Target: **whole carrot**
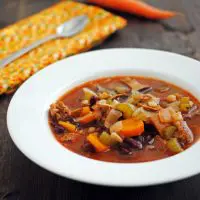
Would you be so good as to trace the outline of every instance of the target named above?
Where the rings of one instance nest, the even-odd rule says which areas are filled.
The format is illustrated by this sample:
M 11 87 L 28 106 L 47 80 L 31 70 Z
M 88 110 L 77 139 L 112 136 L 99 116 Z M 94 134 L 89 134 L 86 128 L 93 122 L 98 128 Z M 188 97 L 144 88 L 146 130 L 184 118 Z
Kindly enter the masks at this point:
M 94 3 L 104 7 L 110 8 L 121 11 L 127 12 L 133 14 L 134 14 L 145 17 L 145 18 L 158 20 L 159 19 L 167 19 L 172 17 L 176 15 L 177 13 L 175 12 L 159 9 L 147 4 L 144 2 L 137 0 L 89 0 L 90 3 Z

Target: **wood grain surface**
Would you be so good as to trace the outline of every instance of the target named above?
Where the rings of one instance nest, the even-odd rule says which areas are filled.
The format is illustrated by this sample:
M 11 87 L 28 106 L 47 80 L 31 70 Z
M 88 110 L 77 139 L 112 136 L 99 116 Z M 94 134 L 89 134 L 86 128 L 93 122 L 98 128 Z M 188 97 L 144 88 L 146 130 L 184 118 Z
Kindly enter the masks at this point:
M 138 188 L 120 188 L 104 187 L 86 184 L 66 179 L 53 174 L 43 169 L 36 165 L 24 156 L 16 147 L 9 136 L 6 124 L 6 114 L 9 102 L 12 96 L 0 96 L 0 199 L 5 200 L 83 200 L 91 199 L 93 200 L 104 199 L 141 200 L 145 199 L 150 200 L 200 200 L 200 175 L 181 181 L 163 185 Z M 150 21 L 130 15 L 114 12 L 123 16 L 128 19 L 128 26 L 123 30 L 113 35 L 109 39 L 96 49 L 112 48 L 117 47 L 138 47 L 167 50 L 189 56 L 200 60 L 200 40 L 198 36 L 200 36 L 200 0 L 148 0 L 148 2 L 161 8 L 176 10 L 183 13 L 184 16 L 164 21 L 157 22 Z M 16 21 L 39 11 L 58 1 L 55 0 L 0 0 L 0 29 Z M 83 0 L 80 2 L 86 2 Z

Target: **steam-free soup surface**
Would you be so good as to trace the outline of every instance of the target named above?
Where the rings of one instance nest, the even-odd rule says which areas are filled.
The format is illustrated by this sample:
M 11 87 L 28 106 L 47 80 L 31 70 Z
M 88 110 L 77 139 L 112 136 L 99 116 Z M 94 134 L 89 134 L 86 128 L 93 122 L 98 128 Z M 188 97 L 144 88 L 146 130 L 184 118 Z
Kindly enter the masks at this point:
M 103 161 L 127 163 L 142 162 L 151 161 L 166 158 L 184 151 L 198 140 L 200 132 L 199 125 L 200 120 L 198 100 L 187 91 L 169 83 L 160 80 L 142 77 L 121 76 L 117 77 L 102 78 L 85 83 L 69 91 L 65 94 L 56 102 L 51 105 L 49 115 L 49 122 L 53 133 L 58 141 L 69 150 L 81 155 L 94 159 Z

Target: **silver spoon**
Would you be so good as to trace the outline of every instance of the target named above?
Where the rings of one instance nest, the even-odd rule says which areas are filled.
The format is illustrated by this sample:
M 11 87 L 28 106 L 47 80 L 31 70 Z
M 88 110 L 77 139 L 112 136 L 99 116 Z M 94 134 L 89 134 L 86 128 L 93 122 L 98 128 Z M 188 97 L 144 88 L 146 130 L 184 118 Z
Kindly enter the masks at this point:
M 22 49 L 12 54 L 4 59 L 0 61 L 0 68 L 2 68 L 4 67 L 11 62 L 21 56 L 33 49 L 46 42 L 50 40 L 57 39 L 57 38 L 70 37 L 78 33 L 83 30 L 83 29 L 89 21 L 87 16 L 83 15 L 74 18 L 57 27 L 56 32 L 56 34 L 50 35 L 42 39 L 35 42 L 29 46 Z

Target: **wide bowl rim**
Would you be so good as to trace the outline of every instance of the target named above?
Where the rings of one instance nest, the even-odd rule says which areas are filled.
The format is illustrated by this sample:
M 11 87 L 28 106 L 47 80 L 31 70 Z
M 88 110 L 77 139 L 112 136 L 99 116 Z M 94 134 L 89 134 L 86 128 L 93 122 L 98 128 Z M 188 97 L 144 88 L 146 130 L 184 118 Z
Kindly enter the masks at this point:
M 25 93 L 22 92 L 29 87 L 30 89 L 32 82 L 40 80 L 46 76 L 50 71 L 54 70 L 59 71 L 62 64 L 68 65 L 76 61 L 76 62 L 80 64 L 78 60 L 85 61 L 87 64 L 87 60 L 95 56 L 99 59 L 103 56 L 110 62 L 112 58 L 107 58 L 108 54 L 117 55 L 121 54 L 123 58 L 126 53 L 132 55 L 136 54 L 141 55 L 147 55 L 151 54 L 156 58 L 157 56 L 161 56 L 173 59 L 176 59 L 173 61 L 167 61 L 169 62 L 182 63 L 186 61 L 192 65 L 194 65 L 195 70 L 199 71 L 198 70 L 196 65 L 199 65 L 199 62 L 193 59 L 180 55 L 169 52 L 156 50 L 147 49 L 127 48 L 116 49 L 96 50 L 91 52 L 83 53 L 79 55 L 73 56 L 57 62 L 35 74 L 20 87 L 13 97 L 11 101 L 8 109 L 7 118 L 7 123 L 9 132 L 12 139 L 18 148 L 29 158 L 34 162 L 47 170 L 68 178 L 89 183 L 104 185 L 115 186 L 143 186 L 152 185 L 170 182 L 180 180 L 194 175 L 200 172 L 200 168 L 197 167 L 189 172 L 190 171 L 183 171 L 175 177 L 165 177 L 161 180 L 158 176 L 149 179 L 139 180 L 139 177 L 132 181 L 128 180 L 128 175 L 123 181 L 119 178 L 114 178 L 112 174 L 110 178 L 89 176 L 90 177 L 82 176 L 81 177 L 77 169 L 76 173 L 65 172 L 60 167 L 56 168 L 49 165 L 50 161 L 49 160 L 43 161 L 36 156 L 40 155 L 33 155 L 33 149 L 28 149 L 29 147 L 23 142 L 22 138 L 17 136 L 17 132 L 24 132 L 23 127 L 20 127 L 20 131 L 16 129 L 18 128 L 16 124 L 13 126 L 17 119 L 18 114 L 13 113 L 17 111 L 16 106 L 19 99 L 23 98 L 19 96 Z M 97 161 L 91 160 L 90 163 L 86 157 L 86 162 L 84 157 L 84 159 L 74 155 L 80 162 L 79 164 L 83 163 L 89 165 L 89 167 L 98 171 L 100 170 L 98 165 L 107 166 L 112 170 L 114 170 L 114 174 L 116 175 L 118 171 L 123 169 L 130 170 L 130 168 L 124 167 L 128 164 L 119 164 L 123 167 L 116 167 L 120 165 L 113 163 L 108 163 L 106 162 L 102 165 L 102 161 Z M 150 162 L 146 162 L 148 163 L 132 164 L 134 168 L 140 171 L 139 167 L 147 165 L 151 168 L 154 164 L 151 166 Z M 50 98 L 54 99 L 67 88 L 62 86 L 57 93 L 52 95 L 55 96 Z M 167 164 L 170 159 L 164 159 Z M 45 81 L 45 85 L 49 81 L 51 79 Z M 176 161 L 175 156 L 171 158 Z M 37 95 L 36 91 L 33 95 Z M 161 160 L 157 161 L 152 162 L 160 162 Z M 150 59 L 151 62 L 155 62 L 154 61 Z M 113 65 L 116 61 L 112 62 Z M 72 81 L 71 84 L 75 84 Z M 195 145 L 198 146 L 200 147 L 200 145 Z M 114 167 L 110 167 L 111 165 Z M 55 147 L 58 148 L 58 146 Z

